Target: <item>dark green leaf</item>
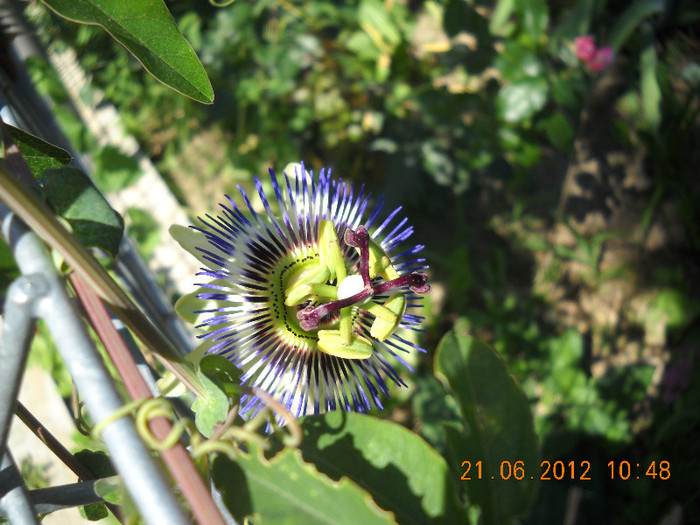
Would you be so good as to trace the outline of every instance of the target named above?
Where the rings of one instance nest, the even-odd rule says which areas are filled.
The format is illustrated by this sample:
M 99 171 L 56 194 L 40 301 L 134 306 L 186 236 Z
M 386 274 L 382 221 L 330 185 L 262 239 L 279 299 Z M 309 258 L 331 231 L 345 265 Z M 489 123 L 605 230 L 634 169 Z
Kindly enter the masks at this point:
M 466 523 L 466 517 L 456 494 L 456 488 L 450 474 L 450 468 L 442 457 L 418 435 L 395 423 L 360 414 L 337 411 L 318 416 L 303 418 L 302 425 L 305 435 L 301 448 L 305 460 L 313 462 L 317 468 L 332 478 L 338 480 L 343 476 L 347 476 L 370 493 L 379 506 L 394 513 L 399 523 Z
M 640 25 L 644 19 L 662 11 L 664 7 L 664 0 L 639 0 L 629 4 L 627 8 L 621 15 L 617 17 L 616 22 L 611 29 L 608 44 L 612 47 L 613 51 L 618 51 L 627 39 L 635 30 Z
M 95 503 L 90 505 L 80 506 L 79 511 L 82 517 L 88 521 L 98 521 L 104 519 L 108 517 L 109 513 L 106 507 L 103 503 Z
M 214 460 L 212 471 L 214 484 L 221 493 L 224 502 L 239 523 L 243 523 L 248 516 L 256 515 L 265 523 L 304 524 L 373 523 L 393 523 L 392 516 L 378 508 L 367 493 L 347 478 L 334 482 L 309 464 L 304 462 L 299 451 L 295 449 L 284 449 L 269 461 L 255 453 L 241 455 L 234 463 L 224 456 L 219 456 Z
M 94 475 L 99 478 L 106 478 L 115 475 L 116 472 L 107 454 L 101 451 L 94 451 L 85 449 L 79 451 L 74 454 L 75 458 Z
M 87 176 L 78 169 L 70 167 L 47 169 L 42 176 L 42 183 L 47 200 L 57 214 L 68 221 L 72 228 L 75 236 L 85 246 L 90 248 L 95 247 L 101 249 L 112 257 L 116 257 L 123 234 L 123 221 L 119 214 L 112 209 Z
M 39 179 L 44 171 L 49 168 L 57 168 L 70 162 L 72 157 L 66 150 L 51 144 L 18 128 L 5 124 L 6 128 L 17 145 L 24 159 L 35 178 Z
M 565 116 L 560 113 L 554 113 L 540 124 L 544 129 L 550 141 L 559 149 L 563 152 L 568 152 L 573 143 L 575 131 Z
M 205 70 L 190 45 L 182 36 L 163 1 L 158 0 L 41 0 L 49 7 L 61 16 L 74 22 L 101 26 L 130 51 L 141 63 L 144 67 L 160 81 L 177 91 L 200 102 L 211 103 L 214 97 L 213 91 Z
M 201 360 L 199 364 L 200 371 L 217 383 L 227 395 L 233 399 L 239 392 L 238 388 L 241 383 L 241 370 L 237 367 L 228 359 L 220 355 L 206 355 Z
M 75 453 L 75 458 L 94 475 L 100 478 L 110 479 L 112 483 L 118 482 L 118 478 L 114 477 L 115 471 L 113 466 L 107 455 L 103 451 L 82 450 Z M 103 503 L 96 503 L 90 505 L 80 506 L 79 510 L 82 516 L 89 521 L 97 521 L 105 518 L 110 514 Z M 95 491 L 98 495 L 103 496 L 98 489 L 98 484 L 109 483 L 104 480 L 99 480 L 95 486 Z
M 540 465 L 532 417 L 528 401 L 500 358 L 490 347 L 475 339 L 449 332 L 439 344 L 435 359 L 435 374 L 456 397 L 467 426 L 466 432 L 461 432 L 451 427 L 446 428 L 449 443 L 454 455 L 452 467 L 458 470 L 463 461 L 482 462 L 482 479 L 476 479 L 476 469 L 472 470 L 473 478 L 464 485 L 471 502 L 480 505 L 484 524 L 504 524 L 527 511 L 537 484 L 530 476 L 537 478 Z M 501 479 L 501 462 L 508 462 L 512 469 L 517 461 L 522 461 L 525 477 L 517 481 L 510 469 L 510 479 Z M 504 463 L 504 475 L 509 474 L 508 465 Z
M 476 9 L 465 0 L 450 0 L 445 10 L 443 26 L 448 36 L 453 37 L 463 31 L 471 34 L 477 39 L 479 48 L 489 43 L 491 39 L 489 27 L 487 19 L 476 11 Z

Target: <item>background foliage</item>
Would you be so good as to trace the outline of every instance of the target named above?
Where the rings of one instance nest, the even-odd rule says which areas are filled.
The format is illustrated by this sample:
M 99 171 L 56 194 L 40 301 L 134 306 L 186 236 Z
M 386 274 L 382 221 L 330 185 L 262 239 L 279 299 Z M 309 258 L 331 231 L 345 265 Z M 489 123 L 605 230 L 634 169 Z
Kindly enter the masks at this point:
M 123 48 L 97 27 L 69 24 L 35 4 L 28 11 L 41 36 L 55 49 L 74 48 L 94 86 L 103 92 L 193 214 L 209 212 L 224 193 L 250 183 L 250 176 L 301 159 L 314 169 L 330 165 L 338 175 L 386 195 L 390 205 L 401 203 L 416 227 L 418 241 L 427 245 L 434 288 L 423 346 L 432 350 L 419 360 L 410 395 L 398 393 L 384 415 L 415 432 L 388 431 L 393 438 L 430 456 L 438 450 L 438 480 L 450 472 L 445 508 L 423 505 L 411 513 L 418 522 L 449 517 L 459 492 L 471 517 L 501 523 L 520 512 L 527 523 L 559 523 L 578 497 L 576 523 L 653 523 L 680 510 L 685 517 L 698 515 L 700 476 L 697 346 L 700 338 L 698 197 L 700 72 L 699 9 L 693 2 L 501 0 L 497 2 L 437 1 L 239 1 L 222 8 L 194 0 L 166 2 L 178 26 L 206 67 L 216 98 L 211 106 L 196 104 L 157 81 Z M 110 189 L 132 181 L 133 165 L 118 151 L 99 148 L 61 104 L 67 100 L 46 65 L 32 63 L 34 80 L 57 104 L 56 112 L 76 144 L 100 166 L 98 184 Z M 591 462 L 590 481 L 567 479 L 536 483 L 460 481 L 462 460 L 483 461 L 490 475 L 501 461 L 523 461 L 538 470 L 537 440 L 542 461 Z M 324 428 L 340 424 L 335 414 L 303 423 L 307 437 L 300 456 L 336 481 L 340 473 L 319 463 Z M 592 34 L 599 46 L 611 45 L 615 61 L 601 72 L 590 71 L 576 55 L 574 37 Z M 671 465 L 670 480 L 646 476 L 643 468 L 627 480 L 612 479 L 607 464 L 624 460 L 643 465 L 667 459 Z M 390 422 L 349 415 L 345 433 L 334 437 L 356 447 L 360 455 L 370 446 L 356 441 Z M 352 482 L 369 491 L 382 508 L 410 521 L 360 475 L 341 470 Z M 386 459 L 404 480 L 427 474 L 397 459 Z M 250 501 L 241 501 L 243 516 L 266 496 L 250 484 Z M 299 454 L 286 450 L 270 464 L 300 463 Z M 513 414 L 500 408 L 499 394 L 524 406 Z M 497 428 L 479 422 L 479 410 L 496 417 Z M 448 358 L 473 365 L 457 376 Z M 482 432 L 495 450 L 480 449 L 475 442 Z M 411 442 L 421 435 L 434 449 Z M 489 505 L 500 498 L 510 506 Z M 537 436 L 519 428 L 533 426 Z

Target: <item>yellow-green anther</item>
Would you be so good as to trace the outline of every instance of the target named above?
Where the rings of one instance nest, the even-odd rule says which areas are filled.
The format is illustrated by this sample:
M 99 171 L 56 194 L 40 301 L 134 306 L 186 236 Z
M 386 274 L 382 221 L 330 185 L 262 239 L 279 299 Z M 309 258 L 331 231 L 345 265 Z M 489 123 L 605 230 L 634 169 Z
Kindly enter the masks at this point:
M 337 287 L 332 285 L 322 284 L 311 284 L 310 287 L 312 295 L 318 297 L 322 299 L 333 300 L 337 299 Z
M 337 297 L 337 289 L 335 286 L 322 284 L 299 284 L 287 291 L 284 304 L 287 306 L 295 306 L 300 304 L 306 300 L 313 297 L 330 300 L 335 300 Z
M 299 284 L 287 290 L 284 304 L 287 306 L 295 306 L 302 303 L 309 298 L 312 294 L 312 285 L 306 284 Z
M 345 263 L 334 226 L 331 221 L 325 219 L 320 221 L 319 230 L 320 228 L 319 239 L 319 260 L 322 266 L 328 268 L 330 275 L 328 280 L 332 282 L 337 279 L 338 282 L 345 278 L 347 274 Z
M 371 342 L 363 337 L 355 334 L 352 337 L 350 343 L 346 345 L 341 343 L 341 336 L 340 331 L 334 330 L 320 330 L 318 333 L 318 348 L 326 354 L 345 359 L 359 359 L 357 360 L 368 359 L 372 354 L 374 349 Z
M 389 337 L 396 330 L 402 319 L 406 308 L 406 300 L 404 295 L 400 293 L 396 293 L 390 297 L 383 305 L 374 304 L 365 306 L 366 309 L 375 315 L 375 319 L 370 329 L 370 335 L 379 341 L 383 341 Z M 393 320 L 388 316 L 385 310 L 388 310 L 393 316 Z M 374 308 L 377 306 L 381 308 Z
M 394 268 L 386 254 L 379 244 L 378 244 L 371 239 L 369 239 L 369 273 L 371 280 L 378 275 L 389 281 L 397 278 L 399 275 Z
M 299 284 L 316 284 L 325 283 L 329 280 L 330 272 L 328 268 L 318 263 L 318 261 L 310 261 L 298 265 L 291 271 L 285 282 L 286 289 L 289 290 Z
M 314 264 L 301 266 L 292 273 L 286 282 L 285 301 L 285 306 L 294 306 L 299 304 L 314 294 L 314 285 L 325 285 L 330 276 L 330 272 L 328 268 L 315 262 Z M 325 295 L 323 296 L 333 299 L 335 298 L 335 291 L 332 296 Z
M 389 323 L 395 323 L 397 319 L 397 315 L 391 310 L 385 306 L 378 303 L 370 302 L 361 307 L 366 310 L 372 314 L 377 318 L 379 318 Z

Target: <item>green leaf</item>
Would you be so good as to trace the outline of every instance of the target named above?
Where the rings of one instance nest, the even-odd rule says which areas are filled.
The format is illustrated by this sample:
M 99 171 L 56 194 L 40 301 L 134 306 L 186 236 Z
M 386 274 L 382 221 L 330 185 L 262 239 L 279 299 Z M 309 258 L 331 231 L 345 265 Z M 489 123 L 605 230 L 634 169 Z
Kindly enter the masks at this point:
M 217 426 L 225 421 L 230 407 L 230 401 L 228 395 L 224 392 L 223 387 L 219 385 L 209 377 L 207 373 L 204 372 L 200 369 L 197 374 L 201 381 L 204 388 L 204 395 L 197 398 L 190 408 L 195 412 L 195 423 L 199 431 L 206 437 L 211 437 Z
M 392 48 L 396 46 L 400 43 L 402 38 L 401 33 L 395 22 L 389 12 L 385 8 L 384 3 L 377 0 L 362 0 L 359 7 L 358 15 L 358 20 L 361 26 L 371 29 L 370 38 L 375 32 L 382 37 L 380 42 L 374 42 L 381 48 L 387 45 Z
M 104 519 L 108 517 L 109 513 L 106 507 L 103 503 L 88 504 L 90 505 L 79 506 L 79 511 L 81 515 L 85 520 L 90 521 L 98 521 Z
M 644 23 L 641 28 L 642 40 L 642 47 L 640 55 L 640 84 L 642 107 L 646 122 L 653 131 L 657 131 L 661 121 L 661 92 L 657 76 L 657 58 L 655 46 L 656 44 L 653 32 L 650 24 Z
M 627 39 L 642 22 L 644 19 L 662 11 L 664 7 L 664 0 L 638 0 L 629 4 L 629 6 L 617 19 L 610 32 L 609 43 L 615 53 L 619 50 Z
M 212 103 L 214 96 L 213 91 L 205 70 L 190 45 L 180 33 L 163 0 L 41 0 L 49 7 L 62 17 L 78 23 L 101 26 L 114 38 L 127 48 L 155 78 L 174 90 L 202 103 Z
M 364 524 L 393 523 L 392 516 L 376 507 L 370 495 L 347 478 L 337 481 L 331 480 L 302 459 L 300 451 L 295 449 L 285 449 L 268 461 L 260 454 L 253 453 L 241 455 L 235 463 L 220 455 L 214 460 L 212 470 L 214 484 L 221 493 L 224 502 L 239 523 L 245 522 L 245 518 L 254 515 L 260 519 L 254 522 L 289 524 L 318 524 L 360 523 Z
M 115 471 L 113 466 L 107 455 L 101 451 L 93 451 L 85 449 L 75 453 L 75 458 L 93 474 L 98 477 L 103 478 L 98 480 L 95 484 L 95 492 L 99 497 L 111 496 L 105 500 L 117 504 L 121 504 L 120 500 L 115 498 L 113 489 L 107 490 L 107 487 L 113 487 L 120 484 L 119 477 L 114 475 Z M 107 517 L 109 513 L 104 503 L 95 503 L 88 505 L 80 506 L 79 510 L 82 517 L 89 521 L 97 521 Z
M 482 479 L 476 479 L 475 474 L 464 486 L 471 502 L 480 505 L 484 524 L 504 524 L 527 511 L 535 492 L 537 475 L 540 465 L 532 416 L 528 401 L 500 358 L 493 349 L 473 338 L 448 332 L 438 346 L 435 359 L 435 374 L 456 397 L 466 424 L 466 433 L 446 426 L 449 445 L 454 455 L 452 467 L 458 470 L 463 461 L 482 462 Z M 518 460 L 522 462 L 525 478 L 516 480 L 512 469 L 509 479 L 502 479 L 500 468 L 503 463 L 505 476 Z
M 537 112 L 543 108 L 547 101 L 548 93 L 548 87 L 546 79 L 533 77 L 523 79 L 506 85 L 502 87 L 498 94 L 497 105 L 501 118 L 507 122 L 521 122 L 534 116 Z
M 111 192 L 121 190 L 131 185 L 136 183 L 143 173 L 139 167 L 136 159 L 123 153 L 118 148 L 108 145 L 99 150 L 94 158 L 95 162 L 95 179 L 99 187 L 106 192 Z
M 522 21 L 522 32 L 521 37 L 523 40 L 531 42 L 532 45 L 536 45 L 543 37 L 548 27 L 549 19 L 549 14 L 547 4 L 545 0 L 516 0 L 515 4 Z
M 516 41 L 510 41 L 505 44 L 502 51 L 493 62 L 505 82 L 513 82 L 528 78 L 539 78 L 543 76 L 544 72 L 544 66 L 537 54 L 523 45 Z
M 72 157 L 67 151 L 13 126 L 6 124 L 5 125 L 15 143 L 18 147 L 24 159 L 35 178 L 39 179 L 44 171 L 49 168 L 58 168 L 70 162 Z
M 573 128 L 566 117 L 560 113 L 554 113 L 540 124 L 544 129 L 549 139 L 557 148 L 563 152 L 568 152 L 573 144 L 575 133 Z
M 241 383 L 241 370 L 238 368 L 228 359 L 220 355 L 206 355 L 201 360 L 199 364 L 200 371 L 219 384 L 221 388 L 227 395 L 233 399 L 240 393 L 238 388 Z
M 95 493 L 107 502 L 117 505 L 121 504 L 124 490 L 124 486 L 120 476 L 115 475 L 99 479 L 95 483 Z
M 114 211 L 85 174 L 76 168 L 68 167 L 47 169 L 42 176 L 42 183 L 47 201 L 58 215 L 67 220 L 71 226 L 76 237 L 83 245 L 90 248 L 95 247 L 101 249 L 112 257 L 116 257 L 123 234 L 123 221 L 120 215 Z
M 105 452 L 101 451 L 96 451 L 85 449 L 79 451 L 74 454 L 75 458 L 94 475 L 99 478 L 105 478 L 113 476 L 117 473 L 116 472 L 109 458 Z
M 399 523 L 466 523 L 466 517 L 457 496 L 449 467 L 441 455 L 418 435 L 395 423 L 360 414 L 338 411 L 302 419 L 304 438 L 300 447 L 305 460 L 313 462 L 319 470 L 336 480 L 346 476 L 372 494 L 376 503 L 382 508 L 394 512 Z
M 493 34 L 502 35 L 506 33 L 509 28 L 509 20 L 515 10 L 515 0 L 498 0 L 491 17 L 490 29 Z
M 453 37 L 463 31 L 472 34 L 477 39 L 479 47 L 485 46 L 489 44 L 491 40 L 491 36 L 488 20 L 464 0 L 450 0 L 445 9 L 443 17 L 443 24 L 445 31 L 449 37 Z

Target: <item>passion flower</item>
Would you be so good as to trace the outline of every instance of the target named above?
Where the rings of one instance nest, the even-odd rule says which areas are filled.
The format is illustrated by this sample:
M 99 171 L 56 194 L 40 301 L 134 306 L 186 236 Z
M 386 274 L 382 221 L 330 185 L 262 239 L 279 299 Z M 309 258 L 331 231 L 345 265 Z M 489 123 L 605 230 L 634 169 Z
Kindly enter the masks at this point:
M 265 390 L 298 417 L 338 409 L 366 412 L 374 405 L 381 408 L 380 394 L 389 395 L 387 382 L 406 385 L 390 363 L 389 355 L 412 371 L 404 356 L 413 350 L 424 351 L 405 336 L 406 330 L 419 330 L 422 321 L 420 296 L 430 290 L 424 270 L 425 260 L 417 256 L 424 246 L 405 244 L 414 232 L 406 218 L 400 218 L 400 206 L 382 219 L 383 198 L 371 207 L 369 193 L 331 177 L 331 170 L 322 169 L 317 177 L 297 164 L 292 175 L 279 178 L 270 169 L 270 185 L 266 193 L 262 180 L 254 179 L 260 201 L 257 210 L 244 190 L 239 187 L 241 206 L 229 195 L 219 214 L 199 217 L 192 236 L 175 229 L 173 235 L 206 265 L 197 275 L 207 279 L 198 285 L 197 298 L 208 305 L 196 311 L 207 353 L 224 355 L 242 370 L 242 384 Z M 242 414 L 254 414 L 262 404 L 256 397 L 242 399 Z

